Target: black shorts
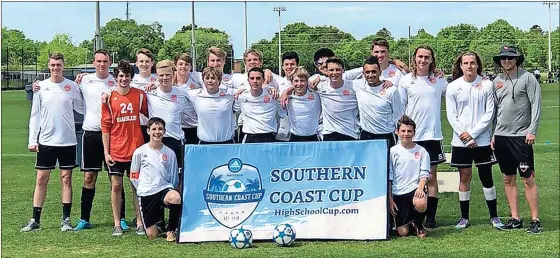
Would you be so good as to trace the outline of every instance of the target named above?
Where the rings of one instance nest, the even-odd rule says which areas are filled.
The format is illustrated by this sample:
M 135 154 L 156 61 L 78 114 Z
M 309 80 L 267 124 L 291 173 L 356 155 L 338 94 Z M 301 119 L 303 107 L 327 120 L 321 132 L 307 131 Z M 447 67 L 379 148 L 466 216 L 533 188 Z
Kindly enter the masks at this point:
M 243 143 L 243 139 L 245 138 L 245 133 L 242 131 L 243 125 L 239 125 L 238 128 L 239 133 L 238 134 L 237 141 L 235 142 L 239 143 Z
M 356 140 L 356 139 L 350 136 L 343 134 L 335 132 L 327 134 L 323 134 L 323 141 L 351 141 Z
M 289 141 L 292 142 L 310 142 L 319 141 L 319 139 L 317 135 L 315 134 L 307 136 L 301 136 L 293 134 L 291 134 L 290 137 Z
M 141 125 L 141 129 L 144 140 L 144 143 L 148 143 L 150 139 L 149 135 L 147 131 L 147 125 Z
M 178 167 L 180 169 L 184 168 L 183 167 L 183 146 L 181 141 L 173 138 L 171 137 L 163 137 L 162 141 L 164 145 L 171 149 L 175 153 Z
M 185 138 L 185 144 L 198 144 L 200 140 L 198 137 L 197 132 L 197 127 L 192 127 L 194 128 L 182 128 Z
M 171 189 L 165 189 L 155 194 L 150 196 L 140 197 L 140 208 L 143 222 L 146 229 L 152 226 L 157 224 L 161 219 L 160 217 L 161 213 L 165 206 L 164 199 L 166 195 Z
M 276 142 L 275 134 L 273 133 L 252 134 L 251 134 L 247 133 L 244 136 L 243 143 L 259 143 L 272 142 Z
M 484 146 L 472 148 L 462 147 L 458 147 L 452 146 L 452 155 L 450 165 L 451 167 L 464 168 L 468 168 L 472 167 L 473 160 L 477 167 L 485 165 L 492 165 L 497 163 L 496 159 L 492 150 L 490 146 Z
M 534 153 L 533 146 L 525 142 L 526 136 L 495 136 L 494 151 L 496 157 L 502 173 L 506 175 L 515 175 L 517 169 L 521 177 L 530 178 L 534 173 Z
M 393 200 L 397 208 L 397 213 L 395 217 L 395 227 L 399 227 L 407 224 L 414 220 L 414 219 L 418 213 L 414 206 L 413 201 L 416 189 L 406 194 L 400 195 L 393 195 Z M 427 187 L 423 189 L 427 196 Z
M 446 159 L 441 140 L 429 140 L 427 141 L 418 141 L 414 142 L 426 149 L 430 157 L 430 161 L 431 165 L 435 165 L 443 163 L 447 160 Z
M 198 144 L 202 145 L 206 145 L 221 144 L 233 144 L 235 143 L 234 139 L 231 139 L 231 140 L 219 142 L 208 142 L 201 140 L 200 140 Z
M 384 134 L 375 134 L 362 130 L 360 134 L 360 140 L 367 140 L 382 139 L 386 139 L 387 141 L 388 147 L 389 149 L 394 146 L 395 146 L 396 142 L 395 134 L 394 133 Z
M 108 166 L 109 175 L 119 176 L 123 177 L 126 171 L 126 174 L 129 178 L 130 174 L 131 162 L 132 161 L 124 162 L 115 161 L 115 164 L 112 166 Z
M 76 167 L 76 145 L 68 146 L 49 146 L 38 144 L 38 151 L 36 157 L 36 161 L 35 168 L 41 170 L 51 170 L 56 168 L 57 161 L 59 169 L 70 170 Z
M 81 163 L 81 171 L 91 171 L 96 172 L 101 171 L 104 163 L 104 152 L 102 140 L 102 131 L 84 131 L 82 136 Z

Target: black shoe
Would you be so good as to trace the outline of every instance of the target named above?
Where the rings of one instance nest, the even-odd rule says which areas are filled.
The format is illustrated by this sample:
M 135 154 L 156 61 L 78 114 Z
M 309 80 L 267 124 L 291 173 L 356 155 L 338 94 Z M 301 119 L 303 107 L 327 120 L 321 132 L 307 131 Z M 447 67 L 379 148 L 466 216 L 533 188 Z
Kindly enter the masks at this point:
M 532 220 L 530 223 L 529 227 L 526 230 L 527 233 L 535 234 L 539 234 L 543 231 L 542 230 L 541 224 L 539 220 Z
M 521 220 L 518 220 L 514 218 L 511 218 L 511 219 L 507 221 L 503 228 L 506 229 L 521 229 L 523 226 L 523 224 Z
M 437 225 L 435 220 L 430 219 L 426 219 L 425 227 L 428 228 L 433 229 L 437 228 Z

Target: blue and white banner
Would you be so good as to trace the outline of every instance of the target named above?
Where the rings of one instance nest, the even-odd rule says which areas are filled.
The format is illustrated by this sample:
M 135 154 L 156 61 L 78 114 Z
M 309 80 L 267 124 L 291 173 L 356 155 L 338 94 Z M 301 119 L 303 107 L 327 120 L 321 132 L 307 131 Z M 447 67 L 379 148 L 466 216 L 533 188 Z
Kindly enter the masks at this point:
M 290 223 L 296 231 L 298 239 L 335 239 L 364 240 L 387 239 L 388 235 L 387 222 L 387 194 L 388 158 L 386 140 L 366 141 L 298 143 L 250 144 L 212 145 L 185 145 L 185 157 L 183 203 L 179 237 L 179 242 L 227 241 L 230 229 L 242 226 L 252 231 L 255 240 L 268 240 L 272 238 L 273 227 L 281 223 Z

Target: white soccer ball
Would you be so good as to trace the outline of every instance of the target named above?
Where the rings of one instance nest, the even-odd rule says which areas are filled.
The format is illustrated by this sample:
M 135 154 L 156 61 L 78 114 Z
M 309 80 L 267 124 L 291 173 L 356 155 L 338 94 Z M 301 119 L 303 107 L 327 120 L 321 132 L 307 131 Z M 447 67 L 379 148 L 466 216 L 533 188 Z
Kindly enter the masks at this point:
M 222 189 L 225 192 L 241 192 L 245 191 L 246 188 L 244 184 L 239 180 L 234 180 L 236 179 L 228 181 L 224 184 L 224 185 Z
M 296 237 L 296 233 L 292 226 L 289 224 L 279 224 L 274 228 L 272 236 L 274 242 L 280 246 L 288 246 L 292 245 L 295 241 Z
M 253 235 L 251 231 L 242 227 L 240 228 L 231 229 L 229 239 L 231 246 L 237 249 L 240 249 L 247 248 L 251 247 L 253 239 Z

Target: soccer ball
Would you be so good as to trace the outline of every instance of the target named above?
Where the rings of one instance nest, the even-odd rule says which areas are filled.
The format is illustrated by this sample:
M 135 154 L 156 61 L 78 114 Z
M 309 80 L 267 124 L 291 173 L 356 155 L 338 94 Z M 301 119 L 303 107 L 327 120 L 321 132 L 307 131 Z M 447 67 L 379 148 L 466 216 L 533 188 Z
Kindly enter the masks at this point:
M 242 192 L 246 190 L 245 185 L 239 180 L 234 180 L 227 181 L 224 185 L 222 189 L 225 192 Z
M 240 249 L 247 248 L 251 247 L 253 239 L 253 235 L 251 231 L 247 229 L 243 229 L 243 227 L 239 228 L 231 229 L 230 233 L 229 240 L 233 248 Z
M 273 241 L 280 246 L 288 246 L 292 245 L 295 241 L 296 237 L 296 233 L 295 231 L 290 224 L 279 224 L 274 228 L 273 233 Z

